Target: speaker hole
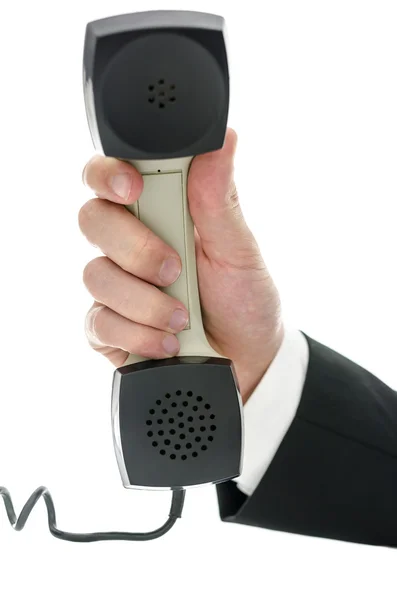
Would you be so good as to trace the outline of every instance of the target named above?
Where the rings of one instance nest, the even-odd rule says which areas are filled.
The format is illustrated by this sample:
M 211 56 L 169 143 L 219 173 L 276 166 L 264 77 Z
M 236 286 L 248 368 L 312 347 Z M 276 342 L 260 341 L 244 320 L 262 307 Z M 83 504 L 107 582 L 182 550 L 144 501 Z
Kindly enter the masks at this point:
M 179 412 L 178 413 L 178 417 L 181 417 L 179 418 L 183 417 L 184 413 L 181 411 Z
M 157 401 L 156 399 L 156 404 L 159 405 L 161 405 L 161 401 L 159 398 Z
M 155 98 L 153 97 L 149 97 L 148 100 L 149 103 L 153 104 L 155 102 Z
M 179 438 L 182 440 L 184 440 L 186 437 L 186 435 L 184 434 L 180 434 Z
M 200 427 L 200 431 L 202 432 L 206 431 L 206 427 L 205 426 L 201 426 L 203 427 Z
M 167 439 L 164 441 L 165 445 L 170 445 L 170 443 L 171 443 L 169 439 Z
M 192 444 L 191 443 L 187 443 L 186 446 L 187 449 L 191 449 L 192 448 Z
M 172 103 L 176 101 L 176 99 L 174 96 L 169 98 L 170 102 L 172 102 Z
M 161 425 L 162 423 L 163 425 L 163 419 L 158 419 L 157 422 L 157 424 Z
M 178 427 L 181 429 L 184 428 L 184 423 L 180 422 L 182 423 L 179 423 Z
M 200 396 L 197 396 L 197 401 L 200 402 L 204 399 Z
M 153 437 L 153 432 L 151 431 L 150 430 L 147 434 L 148 437 Z
M 202 441 L 201 440 L 201 438 L 202 437 L 199 436 L 195 437 L 195 441 L 198 442 Z
M 159 79 L 158 82 L 159 85 L 163 85 L 165 83 L 164 79 Z
M 174 85 L 176 84 L 171 84 L 170 87 L 171 90 L 174 90 L 176 86 Z
M 170 457 L 173 461 L 176 457 L 176 455 L 175 454 L 171 454 Z
M 211 408 L 210 404 L 205 404 L 205 409 L 209 410 Z
M 204 415 L 200 415 L 199 418 L 202 422 L 205 418 L 205 416 Z
M 190 427 L 189 430 L 190 433 L 194 433 L 195 429 L 192 427 Z
M 186 455 L 182 455 L 181 458 L 182 460 L 186 460 L 187 458 L 187 456 Z
M 151 426 L 152 425 L 152 421 L 151 420 L 147 420 L 146 423 L 146 425 Z
M 174 418 L 169 418 L 169 422 L 170 424 L 174 423 Z
M 155 413 L 155 410 L 154 409 L 150 409 L 149 413 L 152 415 L 156 414 Z
M 159 92 L 159 97 L 164 97 L 165 96 L 165 92 L 163 91 L 161 92 Z
M 183 404 L 184 407 L 187 407 L 188 406 L 188 402 L 186 401 L 184 401 Z
M 174 435 L 176 433 L 175 429 L 171 429 L 169 433 L 172 435 Z
M 208 446 L 205 445 L 201 446 L 201 450 L 204 451 L 208 450 L 207 449 L 207 447 Z
M 164 431 L 163 430 L 159 430 L 158 433 L 159 436 L 163 436 L 164 435 Z
M 176 395 L 179 396 L 182 394 L 181 390 L 177 390 L 179 391 L 176 391 Z
M 154 89 L 154 85 L 149 85 L 148 88 L 149 91 L 153 91 Z
M 175 450 L 180 450 L 181 449 L 181 445 L 179 444 L 177 444 L 174 446 Z
M 193 396 L 193 392 L 192 391 L 188 391 L 187 394 L 187 396 L 192 397 Z
M 210 417 L 210 419 L 213 419 L 211 420 L 215 419 L 215 415 L 213 414 L 211 414 Z
M 168 412 L 168 410 L 167 409 L 163 409 L 162 412 L 163 414 L 167 414 Z
M 216 430 L 216 426 L 215 425 L 211 425 L 210 429 L 211 431 L 215 431 Z
M 198 411 L 198 407 L 197 406 L 193 406 L 193 411 L 197 412 Z
M 158 442 L 154 441 L 153 440 L 152 445 L 153 447 L 157 447 L 158 446 Z
M 177 403 L 175 402 L 174 402 L 170 405 L 174 408 L 177 407 Z
M 167 393 L 165 394 L 165 398 L 167 398 L 167 399 L 171 398 L 171 394 Z
M 214 438 L 212 437 L 214 436 L 208 436 L 208 441 L 212 442 Z
M 192 455 L 193 457 L 197 457 L 198 455 L 198 453 L 197 452 L 193 452 Z
M 161 108 L 161 109 L 165 108 L 165 104 L 161 102 L 159 104 L 159 108 Z
M 189 416 L 187 420 L 189 421 L 187 422 L 192 422 L 193 421 L 193 417 L 191 416 Z
M 166 451 L 162 449 L 161 451 L 160 449 L 160 454 L 164 456 L 166 453 Z

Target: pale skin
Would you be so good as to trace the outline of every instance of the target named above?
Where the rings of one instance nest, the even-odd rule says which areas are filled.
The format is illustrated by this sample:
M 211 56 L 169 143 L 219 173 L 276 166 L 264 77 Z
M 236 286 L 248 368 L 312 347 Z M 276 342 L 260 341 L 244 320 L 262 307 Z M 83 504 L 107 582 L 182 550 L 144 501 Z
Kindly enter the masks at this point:
M 149 358 L 159 359 L 177 355 L 179 344 L 176 334 L 184 329 L 188 315 L 185 306 L 159 289 L 173 283 L 179 275 L 181 267 L 180 257 L 124 207 L 138 200 L 143 188 L 143 181 L 139 172 L 124 161 L 96 155 L 83 168 L 83 182 L 97 195 L 83 206 L 79 213 L 79 226 L 86 238 L 104 254 L 90 262 L 84 270 L 83 280 L 94 301 L 86 320 L 87 339 L 92 348 L 106 357 L 116 367 L 123 365 L 130 353 Z M 203 321 L 208 341 L 215 350 L 233 360 L 243 401 L 247 401 L 272 362 L 281 344 L 284 333 L 278 292 L 265 265 L 256 241 L 244 219 L 234 181 L 234 159 L 238 138 L 234 130 L 228 129 L 223 149 L 193 158 L 188 180 L 188 196 L 190 212 L 195 226 L 197 269 Z

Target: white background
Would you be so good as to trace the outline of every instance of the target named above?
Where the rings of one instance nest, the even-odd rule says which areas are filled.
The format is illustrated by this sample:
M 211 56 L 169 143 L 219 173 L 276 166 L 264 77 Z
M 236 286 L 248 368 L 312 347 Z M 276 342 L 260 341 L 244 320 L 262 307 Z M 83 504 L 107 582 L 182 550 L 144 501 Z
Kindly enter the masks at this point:
M 245 214 L 257 236 L 282 295 L 286 320 L 368 368 L 390 385 L 397 388 L 396 179 L 397 149 L 397 6 L 394 0 L 310 0 L 143 2 L 120 1 L 48 2 L 8 2 L 2 8 L 0 46 L 1 63 L 0 130 L 1 173 L 0 258 L 1 271 L 0 484 L 11 489 L 18 512 L 31 492 L 39 485 L 48 485 L 55 500 L 59 527 L 74 531 L 117 529 L 142 530 L 158 526 L 168 514 L 169 494 L 127 491 L 122 487 L 114 455 L 110 427 L 110 391 L 113 367 L 89 349 L 84 338 L 84 318 L 91 301 L 81 281 L 83 266 L 97 253 L 78 232 L 77 210 L 91 195 L 81 182 L 82 168 L 93 152 L 83 107 L 81 61 L 86 21 L 136 10 L 186 8 L 223 14 L 228 24 L 232 76 L 230 124 L 238 131 L 237 181 Z M 81 545 L 59 541 L 48 533 L 44 503 L 37 506 L 25 530 L 17 535 L 8 524 L 0 505 L 0 596 L 52 598 L 257 598 L 396 598 L 397 551 L 289 535 L 219 522 L 214 489 L 207 488 L 189 492 L 183 519 L 165 538 L 144 544 L 115 542 Z

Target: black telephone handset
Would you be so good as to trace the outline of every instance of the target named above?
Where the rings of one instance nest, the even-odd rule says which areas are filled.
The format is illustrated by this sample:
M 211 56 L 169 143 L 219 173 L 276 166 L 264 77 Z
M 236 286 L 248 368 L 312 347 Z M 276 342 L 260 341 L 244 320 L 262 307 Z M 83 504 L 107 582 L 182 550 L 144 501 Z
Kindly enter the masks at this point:
M 232 362 L 214 351 L 208 342 L 203 328 L 197 278 L 193 224 L 190 216 L 186 191 L 190 164 L 194 156 L 219 149 L 224 145 L 229 105 L 229 78 L 224 18 L 216 15 L 185 11 L 152 11 L 117 16 L 90 22 L 86 29 L 83 66 L 83 78 L 86 113 L 94 147 L 105 155 L 127 161 L 140 171 L 145 182 L 139 201 L 126 208 L 178 252 L 182 261 L 182 271 L 178 281 L 163 290 L 183 302 L 188 310 L 189 322 L 179 335 L 180 351 L 175 358 L 155 360 L 130 355 L 124 365 L 114 372 L 111 413 L 114 448 L 123 485 L 127 488 L 171 490 L 173 498 L 169 518 L 163 527 L 151 533 L 112 533 L 72 534 L 60 531 L 56 526 L 54 505 L 47 488 L 38 488 L 30 498 L 17 520 L 8 490 L 0 488 L 10 522 L 18 530 L 22 529 L 35 503 L 42 495 L 48 508 L 50 532 L 57 537 L 73 541 L 93 541 L 109 539 L 147 540 L 164 535 L 181 515 L 186 487 L 226 481 L 239 476 L 242 457 L 242 403 Z

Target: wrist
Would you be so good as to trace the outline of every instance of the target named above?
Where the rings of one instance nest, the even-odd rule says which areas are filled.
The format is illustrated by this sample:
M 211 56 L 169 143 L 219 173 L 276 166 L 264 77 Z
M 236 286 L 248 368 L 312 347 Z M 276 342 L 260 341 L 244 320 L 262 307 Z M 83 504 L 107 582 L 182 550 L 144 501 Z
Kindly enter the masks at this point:
M 243 404 L 247 402 L 265 375 L 276 356 L 282 344 L 284 338 L 285 332 L 283 324 L 281 324 L 278 330 L 274 335 L 271 343 L 265 346 L 264 350 L 256 355 L 261 357 L 261 358 L 246 364 L 239 363 L 236 367 L 236 369 L 239 386 Z

